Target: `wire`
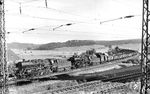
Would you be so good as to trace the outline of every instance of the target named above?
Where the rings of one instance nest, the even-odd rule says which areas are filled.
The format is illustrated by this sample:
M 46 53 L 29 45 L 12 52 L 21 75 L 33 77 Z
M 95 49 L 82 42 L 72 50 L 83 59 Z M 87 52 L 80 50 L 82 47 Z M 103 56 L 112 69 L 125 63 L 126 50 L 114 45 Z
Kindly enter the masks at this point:
M 54 27 L 54 26 L 51 25 L 51 26 L 41 26 L 42 27 L 30 28 L 30 29 L 28 29 L 22 32 L 22 33 L 24 33 L 29 31 L 37 30 L 43 27 Z M 57 27 L 55 26 L 55 28 L 53 28 L 53 30 L 52 31 L 54 31 L 54 29 L 60 28 L 58 28 L 63 26 L 69 26 L 73 24 L 76 24 L 76 23 L 68 23 L 68 24 L 59 25 Z M 133 15 L 130 16 L 124 16 L 124 17 L 121 17 L 119 19 L 122 19 L 122 18 L 130 18 L 130 17 L 133 17 Z M 108 20 L 108 21 L 113 21 L 113 20 L 116 20 L 116 19 L 113 19 L 113 20 Z M 64 31 L 69 31 L 69 30 L 64 30 Z M 60 31 L 63 31 L 63 30 L 60 30 Z M 89 32 L 86 32 L 86 33 L 89 33 Z M 118 18 L 117 19 L 118 20 Z M 43 19 L 43 18 L 42 18 Z M 60 21 L 60 20 L 59 20 Z M 104 21 L 105 22 L 105 21 Z M 106 21 L 107 22 L 107 21 Z M 91 24 L 91 23 L 90 24 Z M 120 27 L 120 26 L 119 26 Z M 56 31 L 56 30 L 55 31 Z M 72 30 L 71 30 L 72 31 Z
M 29 0 L 29 1 L 19 2 L 15 0 L 8 0 L 15 3 L 24 3 L 25 5 L 26 3 L 32 3 L 32 2 L 40 1 L 40 0 Z M 42 0 L 41 1 L 42 1 Z
M 121 17 L 113 19 L 102 21 L 99 23 L 102 24 L 108 22 L 119 20 L 124 19 L 131 18 L 137 16 L 142 16 L 140 15 L 129 15 L 127 16 Z
M 82 16 L 78 14 L 73 14 L 75 13 L 68 12 L 61 10 L 49 7 L 45 7 L 35 6 L 27 5 L 23 5 L 23 3 L 21 3 L 22 5 L 22 7 L 25 7 L 23 6 L 28 7 L 41 8 L 49 10 L 57 11 L 57 12 L 66 14 L 74 16 L 76 16 L 80 17 L 84 19 L 87 18 L 85 19 L 90 19 L 94 21 L 95 20 L 97 20 L 95 18 L 85 17 L 87 16 Z M 15 2 L 18 3 L 20 4 L 20 2 Z
M 52 10 L 62 13 L 74 16 L 76 16 L 86 19 L 84 18 L 88 19 L 95 20 L 94 18 L 92 19 L 89 17 L 83 16 L 69 12 L 68 12 L 61 10 L 53 8 L 48 7 L 48 8 L 38 6 L 37 8 L 42 8 L 50 10 Z
M 74 24 L 76 23 L 69 23 L 61 25 L 60 25 L 54 28 L 53 27 L 53 31 L 61 27 L 65 26 L 69 26 Z
M 98 23 L 90 22 L 80 21 L 74 20 L 64 19 L 50 18 L 43 17 L 33 16 L 27 14 L 23 14 L 22 12 L 21 16 L 27 17 L 33 18 L 37 19 L 48 20 L 60 21 L 64 21 L 76 23 L 81 23 L 92 24 L 96 24 Z M 20 16 L 19 14 L 14 14 L 16 13 L 10 15 L 16 15 Z
M 79 15 L 73 14 L 69 12 L 65 12 L 66 11 L 58 10 L 58 9 L 54 9 L 54 8 L 45 8 L 45 7 L 40 7 L 40 6 L 38 6 L 34 8 L 44 8 L 44 9 L 50 9 L 51 10 L 57 11 L 62 13 L 69 14 L 69 15 L 73 15 L 73 16 L 79 16 L 79 17 L 83 17 Z M 42 17 L 36 17 L 36 16 L 32 16 L 32 18 L 38 18 L 38 19 L 46 19 L 46 20 L 49 19 L 50 20 L 51 19 L 51 20 L 57 20 L 58 21 L 58 20 L 61 20 L 61 21 L 63 20 L 64 21 L 64 19 L 51 19 L 51 18 L 42 18 Z M 117 18 L 116 19 L 106 20 L 106 21 L 101 21 L 100 24 L 105 23 L 105 22 L 115 21 L 115 20 L 123 19 L 123 17 Z M 88 24 L 92 24 L 88 22 L 83 22 L 83 21 L 80 21 L 80 22 L 78 21 L 79 23 L 88 23 Z M 72 20 L 67 20 L 65 19 L 66 21 L 76 22 Z M 93 21 L 99 20 L 98 19 L 93 19 Z M 26 15 L 27 16 L 29 17 L 30 16 L 31 17 L 30 15 Z M 20 14 L 21 14 L 21 9 L 20 9 Z M 30 7 L 33 7 L 33 6 L 30 6 Z M 35 0 L 32 0 L 35 1 Z M 37 0 L 36 1 L 37 1 Z M 28 5 L 29 6 L 29 5 Z M 24 15 L 25 16 L 25 15 Z M 135 16 L 135 15 L 134 15 Z M 84 17 L 85 18 L 85 17 Z M 89 19 L 89 18 L 88 18 Z
M 83 23 L 92 24 L 96 24 L 91 22 L 77 21 L 65 19 L 61 19 L 51 18 L 47 18 L 41 17 L 33 16 L 26 14 L 22 14 L 22 16 L 34 18 L 41 19 L 49 20 L 62 21 L 69 21 L 79 23 Z M 81 15 L 71 14 L 73 13 L 63 11 L 61 10 L 56 9 L 52 8 L 47 8 L 38 6 L 38 7 L 35 8 L 41 8 L 54 10 L 59 12 L 64 13 L 71 15 L 83 17 Z M 114 19 L 109 20 L 100 22 L 101 23 L 113 21 L 118 20 L 123 18 L 121 16 L 120 18 Z M 24 33 L 28 31 L 31 31 L 36 29 L 38 28 L 33 28 L 29 29 L 26 31 L 21 32 Z M 34 1 L 38 1 L 36 0 L 31 0 Z M 25 3 L 27 2 L 23 2 L 21 3 Z M 27 1 L 30 2 L 32 1 Z M 19 3 L 21 2 L 16 2 Z M 14 1 L 15 0 L 13 0 L 13 1 Z M 31 5 L 31 7 L 32 7 L 32 6 Z
M 135 34 L 132 34 L 130 33 L 130 34 L 115 34 L 115 33 L 102 33 L 102 32 L 95 32 L 93 33 L 93 32 L 87 32 L 87 31 L 79 31 L 79 30 L 55 30 L 55 34 L 57 34 L 57 35 L 66 35 L 66 34 L 72 34 L 73 36 L 76 33 L 76 34 L 80 34 L 81 33 L 81 34 L 89 35 L 89 36 L 91 35 L 92 36 L 94 35 L 95 36 L 96 35 L 97 36 L 97 35 L 112 35 L 112 36 L 117 36 L 117 37 L 119 36 L 119 37 L 129 37 L 129 36 L 133 36 L 134 35 L 135 36 Z M 46 36 L 47 34 L 51 34 L 52 32 L 54 32 L 53 30 L 49 30 L 50 32 L 41 32 L 41 33 L 39 33 L 39 32 L 37 33 L 37 32 L 23 33 L 23 32 L 10 32 L 8 34 L 16 33 L 16 34 L 45 34 Z M 67 33 L 67 32 L 70 32 L 70 33 Z M 60 33 L 58 33 L 59 31 Z M 91 33 L 90 35 L 89 33 Z M 62 33 L 62 32 L 64 32 Z M 66 32 L 66 33 L 65 33 Z M 71 33 L 72 32 L 72 33 Z
M 41 17 L 33 16 L 27 14 L 23 14 L 21 11 L 20 9 L 20 11 L 21 15 L 16 13 L 6 13 L 9 15 L 17 15 L 21 16 L 34 18 L 38 19 L 49 20 L 61 21 L 65 21 L 74 22 L 81 23 L 94 24 L 94 22 L 90 22 L 82 21 L 77 20 L 79 21 L 74 20 L 64 19 L 50 18 Z M 8 11 L 9 10 L 5 11 L 8 12 Z M 93 19 L 93 21 L 94 21 L 94 20 Z M 95 21 L 96 21 L 96 20 L 95 19 Z
M 91 32 L 92 34 L 96 34 L 107 35 L 115 35 L 119 36 L 117 35 L 122 36 L 128 36 L 132 34 L 130 33 L 129 35 L 125 34 L 119 34 L 107 33 L 93 32 L 95 33 Z M 65 31 L 78 33 L 82 33 L 87 34 L 85 33 L 89 34 L 90 32 L 85 31 L 73 30 L 57 30 L 60 31 Z M 135 35 L 134 33 L 133 35 Z
M 23 33 L 34 30 L 37 28 L 32 28 L 28 30 L 21 32 Z

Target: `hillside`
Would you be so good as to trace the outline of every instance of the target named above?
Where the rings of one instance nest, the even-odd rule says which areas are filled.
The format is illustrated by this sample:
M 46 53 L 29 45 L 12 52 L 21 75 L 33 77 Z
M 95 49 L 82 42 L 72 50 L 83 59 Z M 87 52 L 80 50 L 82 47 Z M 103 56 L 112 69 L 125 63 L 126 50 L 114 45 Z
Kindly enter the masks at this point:
M 44 44 L 38 45 L 40 44 L 36 44 L 22 43 L 10 43 L 8 44 L 8 48 L 13 49 L 24 49 L 31 50 L 29 49 L 36 50 L 52 50 L 56 48 L 69 47 L 85 46 L 92 45 L 102 45 L 106 46 L 113 45 L 130 44 L 136 44 L 141 42 L 141 40 L 139 39 L 132 39 L 128 40 L 124 40 L 108 41 L 102 41 L 86 40 L 71 40 L 64 42 L 55 42 Z
M 141 43 L 141 40 L 139 39 L 132 39 L 128 40 L 122 40 L 108 41 L 95 41 L 96 44 L 108 46 L 106 45 L 115 45 L 128 44 L 134 44 Z
M 12 43 L 8 43 L 7 46 L 9 49 L 28 49 L 28 50 L 37 48 L 39 45 L 37 44 L 24 43 L 20 43 L 14 42 Z
M 70 47 L 81 46 L 90 45 L 94 45 L 95 43 L 95 41 L 87 40 L 69 40 L 71 41 L 62 42 L 58 42 L 45 44 L 41 45 L 37 48 L 35 49 L 38 50 L 51 50 L 57 48 L 66 47 Z
M 61 42 L 55 43 L 50 43 L 41 45 L 37 48 L 35 49 L 38 50 L 51 50 L 56 48 L 69 47 L 83 46 L 94 45 L 104 45 L 105 46 L 114 45 L 129 44 L 136 44 L 141 42 L 141 40 L 139 39 L 132 39 L 130 40 L 123 40 L 109 41 L 100 41 L 86 40 L 72 40 L 64 42 L 59 43 Z

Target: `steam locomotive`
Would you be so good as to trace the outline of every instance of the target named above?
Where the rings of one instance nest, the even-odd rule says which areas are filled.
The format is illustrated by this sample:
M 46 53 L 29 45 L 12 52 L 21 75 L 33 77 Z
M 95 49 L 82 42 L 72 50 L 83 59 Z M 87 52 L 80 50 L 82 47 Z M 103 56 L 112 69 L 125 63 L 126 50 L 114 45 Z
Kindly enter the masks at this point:
M 125 49 L 121 49 L 117 47 L 116 48 L 112 50 L 105 53 L 96 52 L 95 49 L 89 50 L 86 51 L 86 52 L 79 55 L 75 54 L 67 59 L 56 59 L 54 58 L 40 59 L 26 60 L 20 61 L 16 63 L 12 66 L 9 68 L 10 72 L 9 71 L 10 75 L 8 76 L 12 77 L 15 77 L 17 79 L 29 79 L 35 77 L 39 77 L 44 75 L 48 75 L 54 73 L 60 72 L 69 71 L 76 69 L 81 68 L 92 66 L 109 62 L 117 60 L 120 60 L 125 58 L 132 57 L 139 54 L 137 51 L 133 50 Z
M 116 48 L 111 50 L 106 53 L 104 53 L 96 52 L 95 49 L 89 50 L 88 50 L 84 53 L 83 53 L 79 56 L 75 54 L 67 60 L 71 61 L 71 66 L 72 64 L 71 68 L 74 69 L 84 67 L 91 66 L 99 64 L 103 64 L 104 63 L 113 61 L 118 60 L 124 59 L 130 57 L 135 56 L 139 54 L 138 51 L 126 49 L 121 49 L 117 47 Z M 131 63 L 137 63 L 139 62 L 138 59 L 134 59 L 136 60 L 129 60 L 133 62 Z
M 39 76 L 48 75 L 48 74 L 58 72 L 58 67 L 60 72 L 61 69 L 64 69 L 62 70 L 66 69 L 66 65 L 65 67 L 60 64 L 61 63 L 63 64 L 65 62 L 70 63 L 66 61 L 68 60 L 64 60 L 52 58 L 48 59 L 50 58 L 46 59 L 40 59 L 26 60 L 20 61 L 16 63 L 8 69 L 12 71 L 8 72 L 10 73 L 10 77 L 16 77 L 16 79 L 20 79 L 37 77 Z M 68 65 L 70 66 L 69 63 Z

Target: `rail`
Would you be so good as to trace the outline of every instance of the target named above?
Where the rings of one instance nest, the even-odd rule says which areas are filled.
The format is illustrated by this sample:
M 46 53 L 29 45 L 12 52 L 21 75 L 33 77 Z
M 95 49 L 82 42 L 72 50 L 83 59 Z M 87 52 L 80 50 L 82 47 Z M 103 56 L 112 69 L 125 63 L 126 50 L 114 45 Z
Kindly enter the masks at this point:
M 54 90 L 48 90 L 43 92 L 35 93 L 38 94 L 73 94 L 73 92 L 85 91 L 89 91 L 90 90 L 96 92 L 93 94 L 99 94 L 97 93 L 109 91 L 112 89 L 119 88 L 123 88 L 128 86 L 129 84 L 130 83 L 123 84 L 125 83 L 110 83 L 111 80 L 111 82 L 116 81 L 122 80 L 126 79 L 139 77 L 142 76 L 141 72 L 134 72 L 136 73 L 131 73 L 116 77 L 112 78 L 105 79 L 104 81 L 109 81 L 109 82 L 105 82 L 105 83 L 101 81 L 94 81 L 85 83 L 78 85 L 67 87 Z
M 118 83 L 104 82 L 106 83 L 99 81 L 93 81 L 95 82 L 90 82 L 74 86 L 63 88 L 50 91 L 52 90 L 48 90 L 43 92 L 37 92 L 39 93 L 36 92 L 35 94 L 69 94 L 78 93 L 79 94 L 79 92 L 86 91 L 93 91 L 94 94 L 96 94 L 100 92 L 105 92 L 112 89 L 123 87 L 127 87 L 128 85 L 129 84 Z

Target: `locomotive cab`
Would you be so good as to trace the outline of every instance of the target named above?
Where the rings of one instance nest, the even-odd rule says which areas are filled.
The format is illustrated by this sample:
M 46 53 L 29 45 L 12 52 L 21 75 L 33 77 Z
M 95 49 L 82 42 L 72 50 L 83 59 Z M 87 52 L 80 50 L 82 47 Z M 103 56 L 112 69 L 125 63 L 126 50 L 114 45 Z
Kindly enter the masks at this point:
M 18 62 L 14 65 L 16 65 L 16 69 L 17 67 L 19 71 L 20 70 L 22 69 L 22 62 Z

